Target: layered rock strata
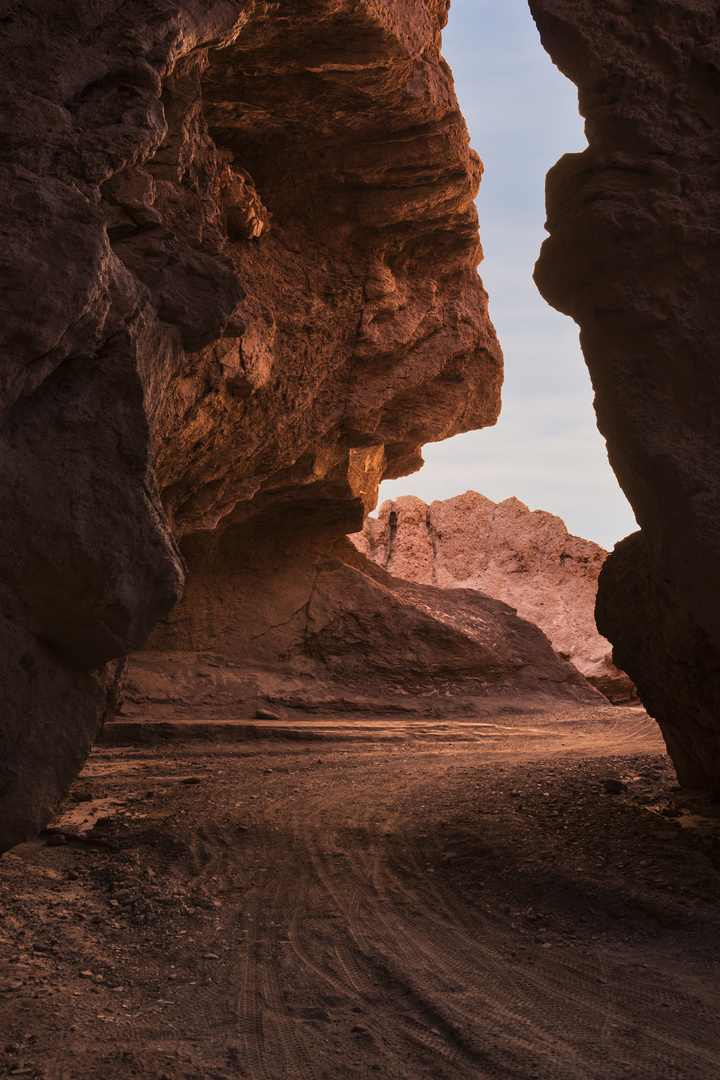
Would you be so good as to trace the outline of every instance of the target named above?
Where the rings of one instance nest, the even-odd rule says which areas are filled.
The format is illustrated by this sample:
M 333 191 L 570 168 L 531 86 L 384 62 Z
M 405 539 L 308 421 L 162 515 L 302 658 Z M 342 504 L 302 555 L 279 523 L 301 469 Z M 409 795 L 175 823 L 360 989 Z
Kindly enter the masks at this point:
M 544 45 L 559 68 L 577 84 L 589 145 L 583 153 L 564 156 L 549 174 L 547 186 L 548 238 L 535 272 L 542 295 L 580 324 L 582 348 L 592 377 L 599 428 L 607 440 L 610 461 L 643 531 L 606 562 L 598 586 L 601 628 L 617 648 L 618 660 L 636 683 L 641 697 L 660 724 L 682 783 L 720 792 L 720 676 L 716 658 L 720 640 L 720 370 L 717 357 L 720 344 L 720 143 L 717 136 L 720 95 L 720 43 L 716 4 L 705 0 L 529 0 Z
M 362 532 L 350 537 L 356 547 L 388 572 L 406 580 L 453 589 L 475 589 L 514 607 L 520 616 L 540 627 L 562 658 L 570 661 L 603 693 L 617 703 L 633 700 L 634 689 L 628 677 L 612 663 L 610 643 L 597 632 L 594 613 L 598 577 L 608 553 L 599 545 L 569 534 L 562 519 L 546 512 L 532 511 L 515 497 L 498 504 L 471 490 L 460 496 L 428 504 L 411 495 L 383 503 L 376 516 L 367 518 Z
M 138 649 L 181 594 L 186 568 L 178 542 L 227 520 L 238 531 L 259 514 L 292 544 L 300 511 L 341 532 L 359 528 L 381 478 L 418 468 L 422 443 L 495 422 L 499 408 L 501 357 L 476 269 L 481 254 L 473 199 L 481 176 L 439 47 L 447 0 L 421 2 L 202 0 L 7 2 L 2 7 L 0 186 L 1 210 L 0 515 L 5 532 L 0 561 L 0 597 L 4 698 L 0 719 L 0 850 L 42 827 L 84 759 L 101 721 L 114 677 L 113 658 Z

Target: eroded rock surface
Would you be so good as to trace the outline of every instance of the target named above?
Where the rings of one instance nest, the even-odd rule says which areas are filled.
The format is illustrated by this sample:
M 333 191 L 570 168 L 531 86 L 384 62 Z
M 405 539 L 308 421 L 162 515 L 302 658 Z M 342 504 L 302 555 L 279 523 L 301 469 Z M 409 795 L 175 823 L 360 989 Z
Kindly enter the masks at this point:
M 461 496 L 428 504 L 411 495 L 383 503 L 376 517 L 367 518 L 362 532 L 350 537 L 359 550 L 396 577 L 450 589 L 475 589 L 514 607 L 522 618 L 537 624 L 563 658 L 570 661 L 601 691 L 616 702 L 632 700 L 634 690 L 628 677 L 612 664 L 609 642 L 596 631 L 594 612 L 598 576 L 608 553 L 597 544 L 569 534 L 561 519 L 544 511 L 531 511 L 515 497 L 498 504 L 470 490 Z
M 590 147 L 582 153 L 564 156 L 547 177 L 548 238 L 535 274 L 543 296 L 580 324 L 582 345 L 594 386 L 598 426 L 607 440 L 611 464 L 636 513 L 643 538 L 626 544 L 599 577 L 603 628 L 666 736 L 681 782 L 720 789 L 719 722 L 720 684 L 714 650 L 720 645 L 720 369 L 717 360 L 720 337 L 720 143 L 717 136 L 720 95 L 720 41 L 717 4 L 704 0 L 598 0 L 529 0 L 545 47 L 561 70 L 577 84 Z M 628 595 L 655 617 L 647 624 L 628 609 Z M 701 717 L 696 702 L 706 703 Z
M 681 785 L 707 792 L 715 799 L 720 795 L 720 785 L 715 781 L 714 770 L 720 757 L 720 732 L 717 720 L 716 673 L 720 671 L 720 647 L 711 635 L 702 631 L 684 606 L 676 588 L 655 575 L 648 545 L 643 532 L 636 532 L 619 543 L 609 557 L 603 572 L 596 613 L 599 627 L 614 636 L 613 655 L 642 686 L 643 701 L 649 713 L 658 719 Z
M 247 670 L 261 673 L 264 685 L 273 676 L 316 697 L 363 699 L 384 697 L 387 702 L 438 701 L 438 695 L 477 699 L 553 698 L 602 705 L 604 701 L 572 664 L 562 660 L 553 650 L 544 634 L 503 602 L 471 589 L 441 589 L 396 578 L 362 555 L 348 539 L 332 540 L 302 529 L 302 518 L 298 516 L 296 537 L 283 532 L 282 522 L 259 520 L 241 530 L 227 526 L 186 539 L 183 546 L 190 570 L 184 598 L 159 626 L 142 655 L 130 660 L 130 682 L 153 665 L 151 657 L 172 654 L 181 672 L 199 651 L 225 658 Z M 166 687 L 153 700 L 172 701 Z M 237 701 L 253 694 L 237 690 Z
M 418 468 L 421 444 L 496 421 L 502 362 L 476 268 L 481 255 L 473 200 L 481 174 L 439 49 L 447 1 L 403 2 L 207 0 L 154 1 L 10 0 L 2 6 L 0 197 L 1 205 L 0 515 L 5 529 L 0 564 L 4 698 L 0 721 L 0 849 L 37 831 L 78 769 L 100 724 L 116 657 L 139 648 L 181 595 L 186 568 L 176 542 L 229 519 L 236 530 L 260 512 L 283 517 L 290 547 L 298 507 L 341 532 L 359 528 L 381 478 Z

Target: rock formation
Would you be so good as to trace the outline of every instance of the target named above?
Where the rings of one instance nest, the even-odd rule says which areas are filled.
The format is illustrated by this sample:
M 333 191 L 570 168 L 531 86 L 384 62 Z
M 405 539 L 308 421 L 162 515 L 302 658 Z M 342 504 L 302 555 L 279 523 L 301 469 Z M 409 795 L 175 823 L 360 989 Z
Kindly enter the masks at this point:
M 260 519 L 239 529 L 230 525 L 186 539 L 184 546 L 190 569 L 184 599 L 156 630 L 146 650 L 130 660 L 131 682 L 139 671 L 165 667 L 168 654 L 183 669 L 185 658 L 200 651 L 241 664 L 244 672 L 274 675 L 284 686 L 304 686 L 306 692 L 356 699 L 381 696 L 390 702 L 400 693 L 422 709 L 439 694 L 478 699 L 539 698 L 599 704 L 605 703 L 572 664 L 556 655 L 542 632 L 502 602 L 470 589 L 443 589 L 397 579 L 358 552 L 349 539 L 332 540 L 331 535 L 300 526 L 293 541 L 277 533 L 271 522 Z M 153 701 L 164 703 L 164 693 Z
M 206 553 L 197 536 L 221 523 L 252 562 L 243 531 L 258 519 L 290 553 L 305 522 L 339 534 L 359 528 L 381 478 L 417 469 L 422 443 L 495 422 L 499 408 L 501 357 L 476 269 L 481 255 L 474 202 L 480 174 L 439 48 L 448 0 L 312 0 L 152 0 L 61 0 L 7 0 L 0 9 L 2 111 L 0 394 L 0 512 L 5 532 L 0 561 L 0 632 L 5 693 L 0 718 L 0 850 L 36 832 L 84 761 L 112 692 L 116 657 L 138 649 L 181 595 L 187 565 Z
M 717 428 L 720 405 L 720 369 L 717 358 L 720 341 L 720 209 L 718 119 L 720 99 L 720 41 L 717 4 L 706 0 L 529 0 L 543 43 L 558 67 L 577 84 L 589 145 L 583 153 L 564 156 L 549 174 L 547 188 L 548 238 L 536 269 L 536 281 L 547 300 L 581 325 L 581 343 L 593 382 L 598 425 L 607 441 L 611 464 L 633 508 L 642 531 L 620 545 L 606 563 L 600 578 L 598 608 L 600 630 L 614 643 L 618 662 L 636 683 L 642 700 L 659 722 L 682 784 L 720 793 L 720 447 Z
M 569 534 L 561 519 L 544 511 L 531 511 L 515 497 L 498 504 L 471 490 L 462 495 L 428 505 L 411 495 L 383 503 L 376 518 L 367 518 L 362 532 L 349 537 L 359 550 L 392 574 L 404 579 L 451 589 L 475 589 L 514 607 L 520 616 L 540 627 L 562 658 L 571 661 L 606 697 L 619 702 L 632 700 L 634 688 L 626 675 L 612 664 L 609 642 L 596 631 L 594 612 L 598 576 L 608 553 L 597 544 Z

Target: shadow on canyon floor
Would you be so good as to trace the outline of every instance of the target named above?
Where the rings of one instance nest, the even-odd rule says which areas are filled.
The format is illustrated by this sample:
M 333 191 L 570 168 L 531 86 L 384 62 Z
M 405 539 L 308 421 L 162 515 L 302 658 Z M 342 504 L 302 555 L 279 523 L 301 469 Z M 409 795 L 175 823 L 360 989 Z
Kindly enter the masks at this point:
M 457 1078 L 704 1080 L 716 1077 L 720 1053 L 717 997 L 720 861 L 717 821 L 702 819 L 680 794 L 656 729 L 642 710 L 563 706 L 553 711 L 505 712 L 462 731 L 430 730 L 425 719 L 392 718 L 392 740 L 368 727 L 354 740 L 333 738 L 331 718 L 307 722 L 306 739 L 157 741 L 125 748 L 98 746 L 50 831 L 4 857 L 0 865 L 0 1026 L 4 1034 L 0 1071 L 55 1080 L 114 1078 L 297 1080 Z

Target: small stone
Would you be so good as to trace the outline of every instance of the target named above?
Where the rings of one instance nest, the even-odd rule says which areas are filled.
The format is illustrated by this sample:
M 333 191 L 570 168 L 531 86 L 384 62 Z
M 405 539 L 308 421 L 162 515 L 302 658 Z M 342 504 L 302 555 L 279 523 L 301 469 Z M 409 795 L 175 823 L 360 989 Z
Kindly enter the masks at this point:
M 67 839 L 63 833 L 54 833 L 46 840 L 46 846 L 51 847 L 61 846 L 66 845 Z
M 211 952 L 206 952 L 208 953 L 203 954 L 203 959 L 219 959 L 219 955 Z
M 278 720 L 280 719 L 279 715 L 269 710 L 261 708 L 257 708 L 255 712 L 255 719 L 266 720 Z
M 621 794 L 625 789 L 625 785 L 618 779 L 611 778 L 604 781 L 604 790 L 609 794 Z

